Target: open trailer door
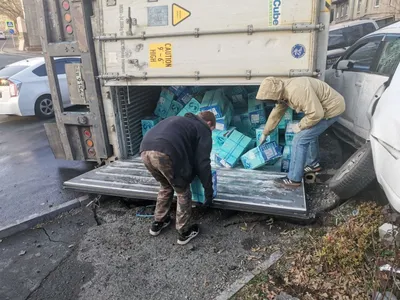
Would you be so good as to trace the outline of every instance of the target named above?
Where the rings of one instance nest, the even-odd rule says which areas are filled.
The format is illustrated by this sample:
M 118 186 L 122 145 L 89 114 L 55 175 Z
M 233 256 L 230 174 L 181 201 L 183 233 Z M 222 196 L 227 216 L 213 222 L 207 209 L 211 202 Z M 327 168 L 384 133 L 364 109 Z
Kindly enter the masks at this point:
M 308 218 L 305 195 L 304 186 L 294 189 L 288 189 L 278 188 L 273 185 L 272 180 L 285 175 L 281 173 L 259 170 L 248 170 L 237 168 L 233 169 L 217 168 L 217 187 L 218 195 L 213 203 L 213 207 L 217 208 L 260 213 L 304 219 Z M 91 171 L 64 183 L 65 187 L 84 192 L 147 200 L 156 200 L 159 188 L 159 184 L 146 169 L 139 156 L 130 160 L 118 161 Z

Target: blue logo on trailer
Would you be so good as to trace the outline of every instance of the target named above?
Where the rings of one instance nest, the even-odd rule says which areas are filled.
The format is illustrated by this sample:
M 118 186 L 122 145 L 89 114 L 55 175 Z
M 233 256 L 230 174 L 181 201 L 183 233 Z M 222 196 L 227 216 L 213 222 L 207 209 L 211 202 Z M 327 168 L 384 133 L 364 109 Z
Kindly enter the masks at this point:
M 15 32 L 14 29 L 9 29 L 9 33 L 12 34 L 16 33 Z
M 303 57 L 305 55 L 306 51 L 305 46 L 301 44 L 297 44 L 295 45 L 294 45 L 291 51 L 293 57 L 297 59 L 299 59 Z

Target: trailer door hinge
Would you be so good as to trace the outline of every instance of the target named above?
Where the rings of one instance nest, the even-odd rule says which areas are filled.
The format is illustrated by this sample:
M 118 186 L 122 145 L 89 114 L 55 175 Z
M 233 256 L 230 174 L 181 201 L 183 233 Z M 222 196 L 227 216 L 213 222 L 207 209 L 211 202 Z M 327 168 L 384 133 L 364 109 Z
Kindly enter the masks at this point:
M 131 7 L 128 7 L 128 18 L 126 20 L 127 25 L 128 23 L 129 28 L 127 32 L 125 33 L 129 36 L 133 36 L 132 27 L 137 25 L 137 20 L 136 18 L 132 18 L 131 15 Z
M 117 2 L 117 0 L 107 0 L 107 6 L 116 6 Z
M 248 35 L 252 35 L 253 33 L 253 25 L 248 25 L 247 35 L 248 33 Z
M 252 77 L 251 76 L 252 73 L 251 70 L 246 70 L 246 80 L 251 80 Z

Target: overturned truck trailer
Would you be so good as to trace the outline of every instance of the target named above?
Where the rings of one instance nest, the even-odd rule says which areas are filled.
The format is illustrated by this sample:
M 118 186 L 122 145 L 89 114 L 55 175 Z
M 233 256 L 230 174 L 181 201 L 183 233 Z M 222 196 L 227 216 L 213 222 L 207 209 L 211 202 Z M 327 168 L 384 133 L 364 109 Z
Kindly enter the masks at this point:
M 138 156 L 139 146 L 142 138 L 141 119 L 154 112 L 162 87 L 175 86 L 258 86 L 266 76 L 290 77 L 297 76 L 313 76 L 323 78 L 326 61 L 330 1 L 310 0 L 254 0 L 245 2 L 236 0 L 205 1 L 131 0 L 35 0 L 41 21 L 41 36 L 55 111 L 55 122 L 45 123 L 46 131 L 56 159 L 93 161 L 105 165 L 66 182 L 64 187 L 86 192 L 141 199 L 156 200 L 158 184 L 147 171 Z M 294 190 L 277 190 L 272 185 L 272 180 L 283 174 L 263 170 L 227 169 L 219 168 L 218 173 L 218 195 L 214 202 L 214 207 L 303 218 L 308 218 L 304 187 Z M 54 57 L 79 56 L 82 63 L 66 65 L 70 99 L 74 107 L 65 112 L 62 103 L 62 96 L 55 71 Z

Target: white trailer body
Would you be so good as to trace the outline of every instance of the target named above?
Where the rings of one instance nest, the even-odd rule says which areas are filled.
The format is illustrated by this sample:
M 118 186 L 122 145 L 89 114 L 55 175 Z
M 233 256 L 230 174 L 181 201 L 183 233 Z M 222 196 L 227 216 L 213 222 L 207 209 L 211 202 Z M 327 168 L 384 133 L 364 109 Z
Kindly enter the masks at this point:
M 139 146 L 142 138 L 140 120 L 153 112 L 162 86 L 178 85 L 199 86 L 259 85 L 266 76 L 292 77 L 297 76 L 313 76 L 323 78 L 326 61 L 330 1 L 310 0 L 254 0 L 246 2 L 235 0 L 203 1 L 133 0 L 36 0 L 43 25 L 41 29 L 43 45 L 55 109 L 56 122 L 45 124 L 50 144 L 56 157 L 62 159 L 95 161 L 106 165 L 66 182 L 66 187 L 91 193 L 106 194 L 133 198 L 155 200 L 159 184 L 151 177 L 138 157 Z M 218 169 L 218 197 L 214 201 L 215 207 L 306 218 L 308 214 L 303 187 L 292 191 L 279 191 L 272 184 L 272 180 L 283 174 L 276 172 L 243 170 L 239 169 Z M 59 85 L 54 72 L 54 56 L 81 56 L 82 63 L 67 67 L 71 100 L 78 108 L 72 111 L 64 111 L 60 101 Z

